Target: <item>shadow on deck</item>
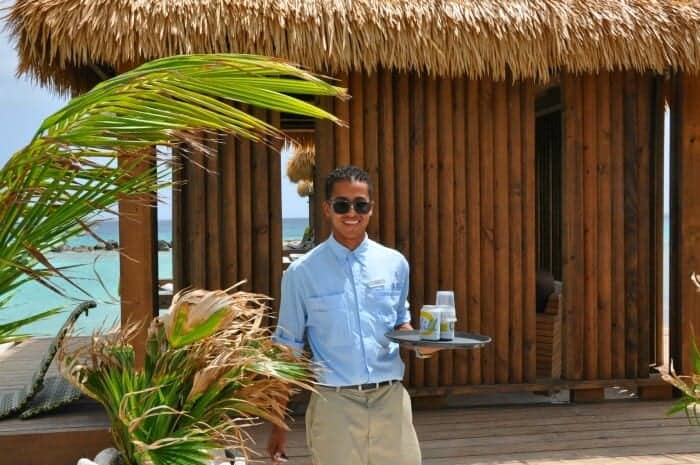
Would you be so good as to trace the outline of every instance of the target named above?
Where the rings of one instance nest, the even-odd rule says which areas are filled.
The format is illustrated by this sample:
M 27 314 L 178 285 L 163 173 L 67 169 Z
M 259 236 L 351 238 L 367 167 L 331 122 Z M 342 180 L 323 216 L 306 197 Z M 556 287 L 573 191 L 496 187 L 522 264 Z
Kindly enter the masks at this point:
M 620 465 L 624 464 L 657 465 L 700 463 L 700 429 L 688 425 L 684 416 L 666 417 L 664 412 L 672 405 L 669 401 L 651 402 L 625 400 L 591 404 L 562 404 L 464 407 L 439 410 L 420 410 L 415 412 L 414 420 L 421 444 L 425 465 L 510 464 L 549 465 L 553 464 Z M 73 465 L 80 456 L 92 456 L 109 443 L 107 419 L 97 404 L 87 400 L 82 400 L 53 414 L 30 420 L 11 419 L 0 422 L 0 465 Z M 30 368 L 46 342 L 37 339 L 0 354 L 0 390 L 12 389 L 25 376 L 31 376 Z M 288 437 L 289 465 L 312 465 L 304 440 L 303 417 L 296 417 Z M 263 452 L 267 437 L 267 426 L 259 426 L 250 431 L 257 444 L 252 448 Z M 488 403 L 489 398 L 481 395 L 478 403 Z

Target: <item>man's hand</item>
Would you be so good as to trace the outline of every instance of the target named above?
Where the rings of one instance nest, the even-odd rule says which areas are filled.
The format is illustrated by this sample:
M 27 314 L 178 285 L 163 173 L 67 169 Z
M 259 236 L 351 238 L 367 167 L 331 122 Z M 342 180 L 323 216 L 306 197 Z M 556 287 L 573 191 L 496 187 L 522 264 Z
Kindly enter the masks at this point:
M 287 461 L 286 448 L 286 431 L 281 427 L 272 424 L 271 432 L 268 441 L 268 452 L 274 464 L 281 463 Z
M 419 351 L 416 347 L 416 353 L 420 355 L 420 358 L 426 358 L 443 349 L 437 348 L 427 348 L 423 347 L 419 349 Z M 407 331 L 414 330 L 410 323 L 405 323 L 395 328 L 398 330 L 403 331 Z

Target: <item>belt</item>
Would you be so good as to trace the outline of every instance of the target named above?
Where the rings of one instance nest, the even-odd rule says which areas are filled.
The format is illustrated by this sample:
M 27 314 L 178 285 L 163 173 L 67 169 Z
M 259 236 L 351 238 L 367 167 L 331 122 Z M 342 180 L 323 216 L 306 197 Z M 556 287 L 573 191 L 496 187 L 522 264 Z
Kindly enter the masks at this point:
M 391 385 L 402 382 L 399 380 L 388 380 L 383 382 L 370 383 L 357 385 L 341 386 L 330 386 L 330 388 L 334 389 L 338 392 L 341 390 L 355 390 L 360 391 L 373 390 L 382 387 Z

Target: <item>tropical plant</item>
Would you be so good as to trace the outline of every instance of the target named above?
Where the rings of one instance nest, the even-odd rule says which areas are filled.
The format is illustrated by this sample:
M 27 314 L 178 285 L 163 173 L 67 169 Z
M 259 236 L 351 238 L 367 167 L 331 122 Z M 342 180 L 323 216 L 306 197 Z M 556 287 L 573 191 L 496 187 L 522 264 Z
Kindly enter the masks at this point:
M 678 375 L 675 370 L 672 361 L 668 372 L 662 372 L 662 379 L 675 387 L 681 392 L 681 396 L 671 409 L 666 414 L 671 415 L 683 411 L 686 415 L 690 423 L 700 426 L 700 353 L 694 333 L 694 329 L 691 326 L 691 332 L 693 341 L 691 355 L 693 375 Z M 700 275 L 693 271 L 690 277 L 698 292 L 700 292 Z
M 30 337 L 30 334 L 24 334 L 19 332 L 20 329 L 27 326 L 32 323 L 36 322 L 54 315 L 60 312 L 60 308 L 55 308 L 38 313 L 25 318 L 14 320 L 8 323 L 0 323 L 0 344 L 19 342 Z M 0 310 L 5 309 L 7 304 L 0 303 Z
M 251 424 L 259 417 L 284 426 L 284 406 L 293 386 L 309 389 L 310 371 L 306 362 L 297 358 L 290 350 L 272 343 L 267 328 L 262 325 L 266 304 L 264 296 L 240 292 L 194 290 L 177 294 L 166 314 L 154 320 L 149 328 L 144 369 L 137 369 L 133 347 L 129 343 L 131 331 L 127 329 L 92 338 L 91 344 L 59 353 L 59 365 L 62 372 L 74 385 L 103 405 L 110 419 L 113 438 L 125 464 L 184 465 L 208 463 L 214 450 L 234 446 L 246 451 L 242 427 Z
M 123 197 L 150 194 L 167 185 L 166 177 L 170 164 L 152 147 L 186 143 L 206 152 L 208 145 L 202 140 L 216 135 L 217 131 L 230 132 L 244 138 L 268 142 L 285 137 L 282 131 L 230 104 L 239 103 L 279 111 L 338 121 L 334 116 L 294 96 L 299 95 L 343 96 L 345 91 L 283 61 L 256 56 L 220 54 L 177 56 L 153 61 L 101 83 L 91 91 L 71 100 L 67 106 L 46 119 L 28 145 L 13 155 L 0 170 L 0 302 L 7 303 L 11 293 L 28 280 L 35 280 L 62 295 L 67 295 L 65 287 L 88 296 L 68 271 L 54 267 L 47 254 L 51 249 L 90 229 L 100 214 L 111 213 L 110 207 Z M 13 331 L 17 329 L 17 321 L 5 325 Z
M 695 425 L 700 426 L 700 350 L 694 340 L 692 351 L 692 362 L 694 374 L 686 376 L 677 374 L 672 365 L 667 373 L 662 373 L 662 378 L 675 387 L 681 392 L 681 396 L 666 414 L 671 415 L 682 411 L 685 413 L 690 423 Z

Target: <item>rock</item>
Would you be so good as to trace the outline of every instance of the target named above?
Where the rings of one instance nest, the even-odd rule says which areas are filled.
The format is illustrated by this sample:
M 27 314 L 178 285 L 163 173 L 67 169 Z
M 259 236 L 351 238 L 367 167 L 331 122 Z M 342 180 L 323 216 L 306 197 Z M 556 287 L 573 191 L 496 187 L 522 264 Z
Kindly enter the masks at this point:
M 105 249 L 105 245 L 100 243 L 96 244 L 95 243 L 94 250 L 103 250 Z
M 157 245 L 157 250 L 160 251 L 169 251 L 171 247 L 168 241 L 162 240 L 158 240 Z
M 113 240 L 110 240 L 105 242 L 105 250 L 114 250 L 119 248 L 119 246 L 118 242 Z
M 120 452 L 114 448 L 108 448 L 99 452 L 95 457 L 94 462 L 98 465 L 123 465 Z
M 62 244 L 55 246 L 50 249 L 51 252 L 63 252 L 67 250 L 68 248 L 65 244 Z
M 86 458 L 82 458 L 78 460 L 77 465 L 98 465 L 94 462 Z

